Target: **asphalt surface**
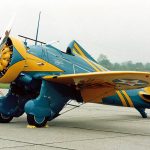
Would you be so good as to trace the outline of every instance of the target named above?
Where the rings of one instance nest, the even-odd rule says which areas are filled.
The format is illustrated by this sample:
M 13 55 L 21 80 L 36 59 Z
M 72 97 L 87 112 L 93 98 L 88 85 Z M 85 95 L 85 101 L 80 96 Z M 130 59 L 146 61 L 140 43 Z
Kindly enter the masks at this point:
M 43 150 L 102 150 L 125 150 L 129 149 L 144 150 L 150 150 L 150 118 L 143 119 L 135 109 L 109 106 L 94 104 L 86 104 L 78 108 L 77 108 L 60 116 L 54 120 L 48 123 L 49 128 L 27 128 L 26 115 L 21 116 L 23 117 L 13 119 L 12 123 L 4 124 L 0 124 L 0 149 L 7 150 L 38 150 L 36 149 Z M 68 106 L 65 110 L 72 108 L 72 106 Z M 150 112 L 147 111 L 150 117 Z

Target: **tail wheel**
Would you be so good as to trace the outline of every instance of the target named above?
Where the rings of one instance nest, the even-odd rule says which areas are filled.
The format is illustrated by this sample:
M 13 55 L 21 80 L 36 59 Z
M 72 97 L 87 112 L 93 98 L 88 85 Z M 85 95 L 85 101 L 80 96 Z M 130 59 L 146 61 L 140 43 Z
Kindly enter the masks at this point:
M 27 118 L 28 124 L 34 126 L 38 127 L 42 127 L 46 126 L 46 124 L 48 120 L 48 119 L 49 118 L 45 117 L 40 118 L 38 117 L 33 116 L 35 115 L 27 114 Z
M 0 123 L 8 123 L 14 118 L 11 116 L 7 116 L 1 113 L 0 114 Z

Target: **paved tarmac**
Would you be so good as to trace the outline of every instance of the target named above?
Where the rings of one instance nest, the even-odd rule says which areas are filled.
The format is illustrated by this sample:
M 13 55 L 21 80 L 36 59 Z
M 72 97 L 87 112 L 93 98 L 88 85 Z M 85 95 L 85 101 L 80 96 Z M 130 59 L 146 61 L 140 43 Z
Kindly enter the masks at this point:
M 34 129 L 27 128 L 26 115 L 21 116 L 23 117 L 13 119 L 12 123 L 6 124 L 0 124 L 0 149 L 7 150 L 41 150 L 103 150 L 128 150 L 132 149 L 141 150 L 150 150 L 150 118 L 146 119 L 141 118 L 138 112 L 134 109 L 117 107 L 109 106 L 94 104 L 86 104 L 63 115 L 48 123 L 49 127 L 47 128 L 32 128 Z M 149 112 L 148 112 L 150 117 L 150 110 Z M 71 108 L 71 106 L 68 107 Z

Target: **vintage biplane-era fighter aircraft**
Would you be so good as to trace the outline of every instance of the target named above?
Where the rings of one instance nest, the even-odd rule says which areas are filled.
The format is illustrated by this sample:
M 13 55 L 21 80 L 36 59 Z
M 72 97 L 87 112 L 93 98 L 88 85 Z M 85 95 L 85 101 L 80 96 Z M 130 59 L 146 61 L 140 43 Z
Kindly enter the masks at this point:
M 49 121 L 59 116 L 59 113 L 64 107 L 70 99 L 76 100 L 77 102 L 84 103 L 94 103 L 130 107 L 134 107 L 141 113 L 142 117 L 146 118 L 145 108 L 150 108 L 150 87 L 150 73 L 146 72 L 110 71 L 99 65 L 76 41 L 72 41 L 67 48 L 66 52 L 63 52 L 54 47 L 50 44 L 43 43 L 35 39 L 35 45 L 30 46 L 18 39 L 10 36 L 10 30 L 7 30 L 4 37 L 1 38 L 0 49 L 0 83 L 10 83 L 10 89 L 6 96 L 0 97 L 0 123 L 8 123 L 15 117 L 20 117 L 25 112 L 27 115 L 27 120 L 29 124 L 38 127 L 43 127 Z M 34 40 L 27 37 L 24 38 L 26 39 Z

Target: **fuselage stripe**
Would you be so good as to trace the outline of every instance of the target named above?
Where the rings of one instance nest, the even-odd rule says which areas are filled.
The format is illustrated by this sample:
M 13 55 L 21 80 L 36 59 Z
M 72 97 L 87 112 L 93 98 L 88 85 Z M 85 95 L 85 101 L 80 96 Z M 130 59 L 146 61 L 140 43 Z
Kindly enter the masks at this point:
M 130 106 L 130 107 L 134 107 L 134 105 L 131 99 L 127 93 L 125 92 L 127 91 L 122 90 L 122 92 L 128 101 L 128 102 Z
M 127 98 L 126 97 L 123 93 L 122 90 L 120 92 L 124 98 L 126 102 L 128 108 L 129 106 L 130 108 L 130 105 Z
M 127 107 L 127 104 L 124 98 L 120 92 L 121 91 L 116 91 L 117 94 L 121 101 L 123 105 L 123 106 Z

